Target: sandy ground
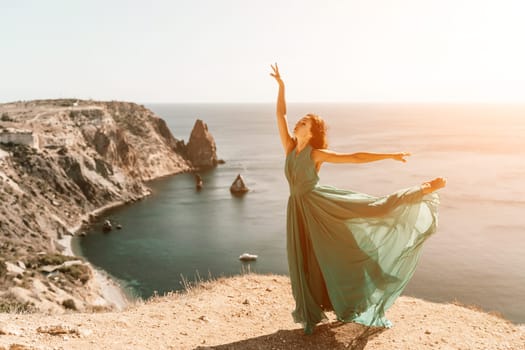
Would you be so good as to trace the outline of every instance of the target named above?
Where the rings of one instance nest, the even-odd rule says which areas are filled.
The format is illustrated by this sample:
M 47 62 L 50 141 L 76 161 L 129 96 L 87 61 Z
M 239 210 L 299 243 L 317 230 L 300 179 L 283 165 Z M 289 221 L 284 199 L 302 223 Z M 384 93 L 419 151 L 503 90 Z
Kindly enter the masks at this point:
M 334 320 L 332 315 L 327 323 L 319 325 L 311 336 L 304 335 L 298 324 L 292 323 L 291 312 L 294 304 L 290 289 L 289 279 L 285 276 L 248 274 L 205 283 L 184 293 L 172 294 L 129 305 L 124 311 L 101 313 L 75 313 L 60 315 L 27 314 L 23 315 L 0 314 L 0 349 L 240 349 L 399 349 L 525 349 L 525 326 L 513 324 L 497 316 L 452 304 L 439 304 L 408 297 L 400 297 L 386 315 L 395 324 L 392 329 L 369 328 L 353 323 L 343 324 Z

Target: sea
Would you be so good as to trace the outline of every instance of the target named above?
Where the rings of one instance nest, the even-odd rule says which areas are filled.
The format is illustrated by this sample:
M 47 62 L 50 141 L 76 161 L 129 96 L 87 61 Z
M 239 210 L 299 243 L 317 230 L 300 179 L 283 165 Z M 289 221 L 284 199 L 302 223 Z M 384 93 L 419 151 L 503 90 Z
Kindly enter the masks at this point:
M 447 177 L 447 188 L 440 190 L 439 224 L 437 232 L 426 241 L 417 270 L 402 294 L 432 301 L 468 305 L 499 314 L 515 323 L 525 323 L 525 105 L 465 104 L 412 104 L 290 103 L 287 108 L 290 128 L 306 113 L 317 113 L 327 121 L 329 148 L 339 152 L 412 153 L 406 163 L 387 160 L 363 164 L 324 164 L 320 172 L 320 183 L 379 196 L 440 176 Z M 73 238 L 73 251 L 108 273 L 132 296 L 142 299 L 182 289 L 189 284 L 209 279 L 251 272 L 287 275 L 286 238 L 286 206 L 289 192 L 283 169 L 285 157 L 278 134 L 274 104 L 152 104 L 144 105 L 164 119 L 176 138 L 187 141 L 197 118 L 205 121 L 216 142 L 218 155 L 225 163 L 212 170 L 200 172 L 205 187 L 197 192 L 193 175 L 184 173 L 151 181 L 152 195 L 138 202 L 106 211 L 89 229 L 87 236 Z M 242 197 L 233 196 L 228 189 L 239 173 L 251 190 Z M 101 227 L 106 218 L 124 228 L 103 234 Z M 242 253 L 257 254 L 258 260 L 248 263 L 238 260 Z

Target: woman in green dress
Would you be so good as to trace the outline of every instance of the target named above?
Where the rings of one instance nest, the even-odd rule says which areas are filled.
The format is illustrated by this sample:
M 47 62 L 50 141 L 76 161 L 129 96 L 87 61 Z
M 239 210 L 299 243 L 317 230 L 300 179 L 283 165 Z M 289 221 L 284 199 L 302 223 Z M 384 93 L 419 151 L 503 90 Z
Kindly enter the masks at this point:
M 439 199 L 436 190 L 445 186 L 445 179 L 439 178 L 381 197 L 376 197 L 361 193 L 318 184 L 318 172 L 323 162 L 340 163 L 364 163 L 387 159 L 405 162 L 410 153 L 377 154 L 373 153 L 338 153 L 327 149 L 325 123 L 318 115 L 308 114 L 299 120 L 291 135 L 287 123 L 284 85 L 276 63 L 271 74 L 279 84 L 276 115 L 281 141 L 286 155 L 285 174 L 290 186 L 290 194 L 287 210 L 287 252 L 292 291 L 296 304 L 293 314 L 295 322 L 301 323 L 306 334 L 311 334 L 316 324 L 327 318 L 323 311 L 334 311 L 339 321 L 360 323 L 369 326 L 392 327 L 391 322 L 385 318 L 385 312 L 401 293 L 414 273 L 423 243 L 437 228 L 437 210 Z

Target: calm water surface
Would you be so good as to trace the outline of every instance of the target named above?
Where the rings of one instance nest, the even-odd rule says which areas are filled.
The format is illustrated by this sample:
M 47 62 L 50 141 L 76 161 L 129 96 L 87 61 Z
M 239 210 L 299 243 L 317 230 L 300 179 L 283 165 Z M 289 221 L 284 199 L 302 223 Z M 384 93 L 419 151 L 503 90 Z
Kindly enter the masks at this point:
M 324 164 L 320 173 L 321 183 L 377 195 L 383 195 L 437 176 L 447 176 L 448 186 L 441 194 L 439 231 L 427 241 L 417 271 L 403 294 L 441 302 L 457 301 L 477 305 L 488 311 L 498 311 L 514 322 L 525 322 L 525 238 L 525 106 L 459 105 L 290 104 L 288 110 L 291 124 L 307 112 L 323 115 L 328 122 L 330 147 L 339 151 L 397 152 L 408 151 L 413 153 L 406 164 L 390 161 L 361 164 Z M 149 297 L 156 291 L 161 294 L 181 288 L 181 275 L 190 280 L 239 273 L 248 267 L 237 259 L 244 252 L 259 254 L 259 260 L 249 264 L 250 269 L 262 273 L 287 274 L 285 227 L 288 186 L 283 172 L 284 158 L 277 132 L 273 104 L 152 104 L 147 106 L 167 121 L 175 137 L 187 141 L 196 118 L 204 119 L 216 140 L 219 156 L 227 163 L 203 174 L 204 190 L 195 192 L 193 178 L 189 173 L 150 182 L 154 194 L 140 202 L 109 211 L 100 220 L 108 218 L 123 225 L 123 230 L 107 234 L 101 232 L 100 223 L 94 226 L 87 237 L 75 238 L 74 245 L 77 252 L 119 280 L 126 289 L 141 297 Z M 240 172 L 252 191 L 242 198 L 232 197 L 228 187 Z

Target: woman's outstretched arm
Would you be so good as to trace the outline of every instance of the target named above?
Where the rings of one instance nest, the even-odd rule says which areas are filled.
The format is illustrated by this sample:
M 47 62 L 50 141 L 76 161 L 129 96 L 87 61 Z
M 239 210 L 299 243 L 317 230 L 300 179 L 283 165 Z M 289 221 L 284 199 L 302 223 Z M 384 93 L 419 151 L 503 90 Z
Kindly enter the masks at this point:
M 288 127 L 286 115 L 285 90 L 284 82 L 282 81 L 276 62 L 275 66 L 271 65 L 273 72 L 269 74 L 275 78 L 279 85 L 279 90 L 277 100 L 277 106 L 276 110 L 277 122 L 280 136 L 281 140 L 285 153 L 289 153 L 293 149 L 294 143 Z
M 337 163 L 365 163 L 387 159 L 391 159 L 403 162 L 407 162 L 406 161 L 405 157 L 410 156 L 410 153 L 403 152 L 401 153 L 384 154 L 372 153 L 361 152 L 355 153 L 338 153 L 330 150 L 322 149 L 314 149 L 312 152 L 312 159 L 319 165 L 324 162 Z

